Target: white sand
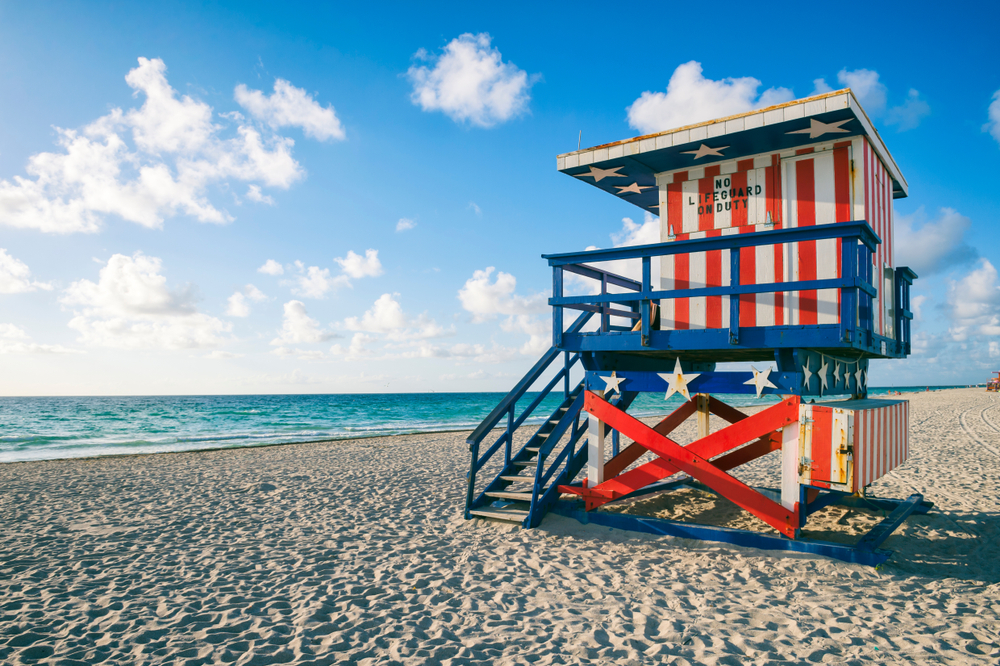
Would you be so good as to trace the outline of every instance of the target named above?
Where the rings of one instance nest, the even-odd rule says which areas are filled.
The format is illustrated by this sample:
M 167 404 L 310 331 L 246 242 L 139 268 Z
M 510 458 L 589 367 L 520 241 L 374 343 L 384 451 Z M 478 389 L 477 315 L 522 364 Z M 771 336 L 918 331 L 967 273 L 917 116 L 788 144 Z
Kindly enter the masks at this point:
M 997 664 L 1000 657 L 1000 397 L 977 390 L 957 390 L 911 397 L 911 461 L 873 486 L 876 495 L 902 498 L 917 490 L 940 506 L 932 515 L 912 517 L 885 545 L 897 554 L 879 570 L 824 559 L 613 531 L 551 516 L 535 531 L 460 518 L 468 456 L 463 432 L 252 449 L 0 465 L 0 663 L 84 664 L 213 663 L 509 664 L 590 663 L 764 664 L 777 663 Z M 666 502 L 660 497 L 636 504 L 635 510 L 743 520 L 695 494 Z M 878 519 L 864 513 L 832 509 L 820 531 Z M 764 474 L 769 463 L 760 463 L 746 475 Z

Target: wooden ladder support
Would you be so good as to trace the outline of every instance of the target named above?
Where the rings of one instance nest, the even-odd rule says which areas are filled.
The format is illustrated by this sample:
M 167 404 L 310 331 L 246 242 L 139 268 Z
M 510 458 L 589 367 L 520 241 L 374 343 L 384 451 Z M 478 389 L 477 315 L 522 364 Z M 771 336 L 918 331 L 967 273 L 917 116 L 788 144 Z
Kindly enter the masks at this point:
M 718 401 L 713 411 L 727 420 L 737 420 L 733 424 L 684 447 L 610 404 L 595 393 L 586 391 L 584 410 L 631 438 L 645 449 L 657 455 L 657 459 L 608 480 L 592 488 L 564 486 L 559 490 L 584 496 L 589 510 L 679 472 L 686 473 L 754 515 L 786 536 L 794 539 L 799 523 L 799 505 L 790 510 L 728 474 L 726 470 L 741 464 L 751 455 L 755 458 L 780 446 L 780 438 L 775 433 L 785 426 L 798 420 L 799 397 L 793 396 L 752 416 L 745 415 L 732 408 L 724 409 Z M 659 425 L 675 420 L 680 408 Z M 754 440 L 751 445 L 730 453 L 734 449 Z M 712 464 L 709 459 L 729 453 Z M 689 415 L 698 409 L 695 401 L 694 408 L 687 410 Z M 752 447 L 754 451 L 743 453 Z

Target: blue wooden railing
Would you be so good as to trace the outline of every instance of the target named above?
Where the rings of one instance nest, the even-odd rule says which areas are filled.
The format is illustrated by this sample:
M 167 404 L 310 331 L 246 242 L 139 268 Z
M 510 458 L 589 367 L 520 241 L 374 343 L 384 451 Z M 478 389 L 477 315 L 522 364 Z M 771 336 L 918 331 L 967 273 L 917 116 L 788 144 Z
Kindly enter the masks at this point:
M 570 371 L 580 359 L 580 355 L 562 351 L 554 347 L 548 350 L 467 439 L 471 454 L 471 464 L 467 479 L 466 515 L 476 499 L 475 488 L 478 473 L 503 446 L 504 452 L 504 469 L 511 466 L 514 433 L 561 381 L 564 401 L 570 397 Z M 563 359 L 563 365 L 520 415 L 516 415 L 517 403 L 561 355 Z M 480 455 L 480 445 L 506 416 L 506 428 L 488 449 Z M 567 332 L 578 333 L 591 317 L 591 313 L 585 312 L 571 325 Z M 545 457 L 540 454 L 539 461 Z
M 881 240 L 865 221 L 856 221 L 627 247 L 559 254 L 542 255 L 553 269 L 553 296 L 548 301 L 553 307 L 553 344 L 560 348 L 568 331 L 563 331 L 563 310 L 567 308 L 601 314 L 600 334 L 632 330 L 631 327 L 612 326 L 609 319 L 613 316 L 639 321 L 639 349 L 650 347 L 651 305 L 654 300 L 712 296 L 729 296 L 730 311 L 728 345 L 740 345 L 740 295 L 748 294 L 840 289 L 840 324 L 798 328 L 798 342 L 790 346 L 811 346 L 801 342 L 810 340 L 806 328 L 825 329 L 838 326 L 837 334 L 815 339 L 879 353 L 879 343 L 888 340 L 874 334 L 873 298 L 878 294 L 873 284 L 872 254 Z M 740 285 L 740 253 L 740 248 L 840 238 L 841 277 L 837 278 Z M 651 259 L 657 257 L 730 249 L 730 285 L 668 290 L 654 290 L 651 281 Z M 895 355 L 909 353 L 909 287 L 916 275 L 907 268 L 898 268 L 894 273 L 895 317 Z M 601 282 L 600 294 L 564 296 L 563 289 L 565 271 Z M 638 281 L 586 264 L 626 259 L 641 259 L 642 279 Z M 707 335 L 705 344 L 696 348 L 709 348 L 718 342 L 718 329 L 683 332 Z M 611 285 L 627 290 L 623 293 L 607 293 Z M 755 342 L 765 339 L 756 335 Z

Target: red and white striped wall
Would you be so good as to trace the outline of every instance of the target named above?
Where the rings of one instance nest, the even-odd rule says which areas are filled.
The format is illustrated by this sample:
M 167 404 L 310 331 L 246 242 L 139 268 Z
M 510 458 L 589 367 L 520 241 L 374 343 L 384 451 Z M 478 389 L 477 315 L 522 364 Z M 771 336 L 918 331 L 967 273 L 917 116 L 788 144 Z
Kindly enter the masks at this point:
M 858 492 L 908 459 L 908 401 L 878 400 L 843 401 L 839 406 L 804 404 L 800 405 L 798 461 L 799 483 L 851 492 Z
M 892 193 L 890 176 L 863 136 L 846 141 L 832 142 L 793 152 L 774 154 L 659 175 L 662 241 L 681 240 L 866 219 L 883 241 L 872 260 L 875 288 L 891 292 L 891 282 L 885 283 L 885 269 L 892 267 Z M 837 239 L 741 249 L 740 282 L 753 284 L 833 278 L 841 276 L 839 243 Z M 806 291 L 741 296 L 740 326 L 839 324 L 839 294 L 837 290 Z M 729 251 L 717 251 L 667 257 L 661 259 L 661 288 L 667 290 L 729 285 Z M 689 329 L 729 327 L 728 296 L 669 300 L 662 303 L 660 329 Z M 875 332 L 890 332 L 891 318 L 883 300 L 875 307 Z

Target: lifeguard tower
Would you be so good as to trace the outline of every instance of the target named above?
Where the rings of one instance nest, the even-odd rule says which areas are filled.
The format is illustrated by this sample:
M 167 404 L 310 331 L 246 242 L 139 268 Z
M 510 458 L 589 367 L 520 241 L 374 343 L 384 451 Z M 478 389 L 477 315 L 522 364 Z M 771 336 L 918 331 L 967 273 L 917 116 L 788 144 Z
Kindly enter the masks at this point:
M 910 353 L 910 288 L 916 274 L 894 264 L 892 199 L 907 196 L 907 182 L 850 88 L 730 117 L 560 155 L 556 167 L 565 174 L 660 217 L 661 243 L 543 256 L 553 269 L 553 346 L 468 439 L 472 456 L 464 514 L 537 526 L 548 511 L 612 527 L 776 549 L 813 552 L 853 562 L 879 564 L 890 554 L 877 546 L 911 514 L 930 509 L 919 494 L 900 501 L 865 497 L 868 485 L 908 459 L 908 402 L 867 398 L 868 361 L 904 358 Z M 759 518 L 776 532 L 744 531 L 601 511 L 605 504 L 689 486 L 717 493 Z M 802 539 L 801 530 L 810 514 L 832 504 L 874 508 L 888 515 L 855 546 Z M 687 401 L 652 428 L 626 412 L 640 392 L 680 393 Z M 781 452 L 780 478 L 772 488 L 752 488 L 728 472 L 772 452 Z M 562 392 L 562 403 L 521 446 L 515 432 L 552 391 Z M 781 399 L 755 414 L 746 415 L 715 396 L 744 392 Z M 692 415 L 697 418 L 698 439 L 684 447 L 668 437 L 671 431 Z M 632 277 L 605 270 L 608 261 L 633 263 Z M 567 272 L 593 287 L 570 296 Z M 749 372 L 716 368 L 724 362 L 750 362 Z M 710 433 L 710 413 L 731 425 Z M 569 375 L 579 362 L 583 380 L 572 388 Z M 538 395 L 527 392 L 537 381 L 552 376 Z M 620 448 L 621 434 L 634 442 Z

